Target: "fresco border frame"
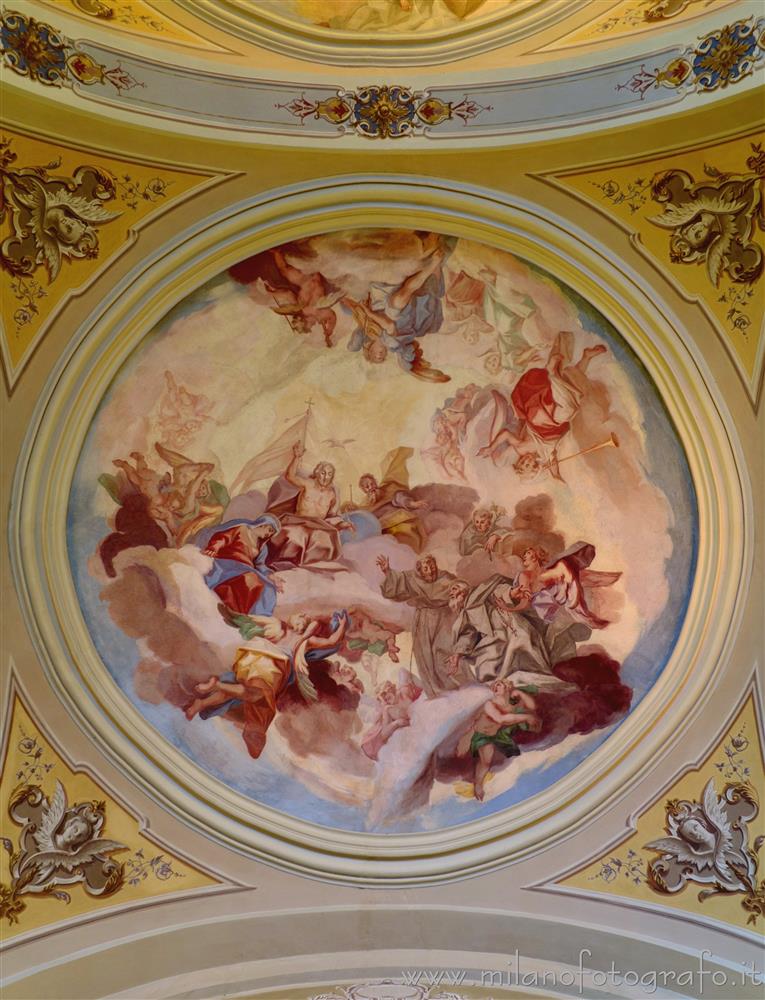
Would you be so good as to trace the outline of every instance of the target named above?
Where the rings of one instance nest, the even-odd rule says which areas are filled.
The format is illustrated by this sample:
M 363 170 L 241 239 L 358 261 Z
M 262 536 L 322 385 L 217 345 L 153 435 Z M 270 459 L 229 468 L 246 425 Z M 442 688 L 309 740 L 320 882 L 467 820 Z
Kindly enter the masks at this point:
M 382 67 L 438 66 L 476 56 L 511 43 L 523 41 L 557 25 L 561 18 L 585 16 L 586 6 L 579 0 L 554 0 L 554 8 L 545 10 L 538 0 L 523 0 L 524 5 L 518 12 L 512 4 L 506 10 L 481 16 L 456 26 L 422 32 L 419 37 L 402 37 L 401 31 L 373 32 L 328 30 L 290 16 L 254 8 L 241 0 L 177 0 L 180 7 L 203 22 L 233 37 L 273 52 L 314 63 L 344 67 L 361 67 L 369 63 Z
M 105 295 L 100 310 L 77 332 L 50 375 L 21 449 L 14 480 L 9 527 L 11 564 L 25 622 L 50 683 L 74 719 L 144 792 L 176 817 L 228 847 L 284 869 L 320 879 L 367 885 L 420 885 L 476 875 L 543 851 L 596 819 L 635 780 L 648 775 L 659 751 L 677 744 L 714 690 L 713 678 L 722 676 L 743 613 L 753 561 L 752 494 L 740 445 L 700 352 L 683 336 L 668 306 L 642 290 L 639 274 L 616 261 L 583 230 L 546 213 L 541 206 L 473 186 L 409 176 L 338 176 L 317 183 L 271 190 L 229 207 L 181 232 L 140 263 Z M 343 228 L 376 226 L 430 228 L 510 251 L 565 281 L 610 320 L 646 368 L 666 406 L 686 454 L 698 501 L 699 546 L 696 570 L 684 623 L 664 671 L 640 704 L 599 748 L 553 786 L 512 808 L 461 825 L 424 833 L 383 835 L 331 829 L 290 816 L 233 791 L 169 744 L 130 704 L 101 661 L 85 625 L 68 562 L 66 523 L 71 481 L 91 421 L 113 377 L 143 338 L 176 303 L 235 261 L 279 243 Z

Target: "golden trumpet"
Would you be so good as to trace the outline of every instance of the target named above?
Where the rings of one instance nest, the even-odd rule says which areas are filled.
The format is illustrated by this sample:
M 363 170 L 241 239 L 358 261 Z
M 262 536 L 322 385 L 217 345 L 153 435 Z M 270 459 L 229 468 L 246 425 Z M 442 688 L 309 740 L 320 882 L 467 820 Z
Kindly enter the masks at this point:
M 595 451 L 607 447 L 620 447 L 619 439 L 616 434 L 612 432 L 608 439 L 572 454 L 555 460 L 558 466 L 566 461 Z

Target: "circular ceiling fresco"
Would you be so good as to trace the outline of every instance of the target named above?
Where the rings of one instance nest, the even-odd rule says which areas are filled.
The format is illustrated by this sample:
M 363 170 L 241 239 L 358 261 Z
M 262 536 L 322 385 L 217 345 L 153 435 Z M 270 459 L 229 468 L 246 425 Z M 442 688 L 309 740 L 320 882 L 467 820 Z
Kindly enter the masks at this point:
M 583 11 L 582 0 L 335 0 L 329 3 L 317 0 L 178 0 L 188 11 L 231 34 L 247 39 L 255 44 L 298 58 L 350 65 L 368 65 L 371 58 L 379 65 L 412 62 L 425 64 L 437 61 L 458 59 L 530 36 L 545 28 L 556 26 L 564 17 Z
M 385 835 L 441 831 L 518 806 L 574 771 L 640 706 L 669 660 L 685 613 L 695 562 L 696 502 L 686 458 L 660 397 L 641 364 L 609 322 L 563 282 L 505 251 L 433 232 L 365 229 L 313 236 L 246 258 L 186 298 L 142 342 L 118 373 L 92 421 L 76 468 L 69 501 L 67 549 L 86 626 L 111 677 L 144 719 L 173 748 L 238 795 L 299 821 L 337 830 Z
M 415 38 L 424 33 L 453 30 L 465 25 L 472 25 L 491 19 L 506 17 L 512 7 L 522 10 L 531 6 L 539 6 L 538 0 L 468 0 L 369 0 L 336 0 L 331 4 L 318 0 L 284 0 L 278 7 L 272 3 L 256 0 L 249 4 L 252 12 L 266 18 L 278 19 L 297 27 L 312 26 L 329 32 L 370 33 L 395 33 Z

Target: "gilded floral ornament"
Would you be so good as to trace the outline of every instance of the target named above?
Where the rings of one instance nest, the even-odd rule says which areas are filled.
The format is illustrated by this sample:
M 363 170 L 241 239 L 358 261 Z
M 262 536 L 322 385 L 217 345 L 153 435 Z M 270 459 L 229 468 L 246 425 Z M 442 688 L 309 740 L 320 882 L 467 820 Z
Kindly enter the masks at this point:
M 15 167 L 16 155 L 9 140 L 0 140 L 0 217 L 11 231 L 0 245 L 0 265 L 13 276 L 10 289 L 20 304 L 14 316 L 18 328 L 30 323 L 38 311 L 37 301 L 48 294 L 33 275 L 39 268 L 46 268 L 48 286 L 58 278 L 64 260 L 96 259 L 100 253 L 98 229 L 125 214 L 112 209 L 112 203 L 135 211 L 141 201 L 156 202 L 166 197 L 169 182 L 157 176 L 140 183 L 128 174 L 119 175 L 93 165 L 79 165 L 67 176 L 52 174 L 61 164 L 60 158 L 43 165 Z
M 118 65 L 108 68 L 98 62 L 51 26 L 19 12 L 6 10 L 0 14 L 0 48 L 5 64 L 18 74 L 37 82 L 57 87 L 79 83 L 86 85 L 109 83 L 119 91 L 130 89 L 138 85 L 137 81 Z
M 129 26 L 143 27 L 159 33 L 165 30 L 165 26 L 158 18 L 136 12 L 133 4 L 120 1 L 107 3 L 102 0 L 71 0 L 73 7 L 80 13 L 102 20 Z
M 765 18 L 754 20 L 750 18 L 733 23 L 706 35 L 695 46 L 687 48 L 682 55 L 651 71 L 642 66 L 641 70 L 624 83 L 617 86 L 617 90 L 629 90 L 639 95 L 642 100 L 647 92 L 653 88 L 662 86 L 673 89 L 688 88 L 698 91 L 713 91 L 737 83 L 754 72 L 765 57 Z
M 712 90 L 735 83 L 753 71 L 755 61 L 763 55 L 763 30 L 762 21 L 755 25 L 741 21 L 708 35 L 696 46 L 693 70 L 698 88 Z
M 1 15 L 0 39 L 6 63 L 17 73 L 28 76 L 32 80 L 51 85 L 60 86 L 67 74 L 66 58 L 67 44 L 63 36 L 50 26 L 16 12 L 8 11 Z
M 105 20 L 111 20 L 114 16 L 114 9 L 100 0 L 73 0 L 75 8 L 82 13 Z
M 615 32 L 621 32 L 667 21 L 683 13 L 689 8 L 707 5 L 715 0 L 632 0 L 632 1 L 616 7 L 615 12 L 595 23 L 594 32 L 598 35 L 611 35 Z
M 374 86 L 361 87 L 355 91 L 338 90 L 336 97 L 320 101 L 311 100 L 303 94 L 286 105 L 277 105 L 303 121 L 310 117 L 322 119 L 339 126 L 343 132 L 374 139 L 393 139 L 420 133 L 425 129 L 453 118 L 460 118 L 465 125 L 483 111 L 492 110 L 465 97 L 461 102 L 446 102 L 426 91 L 416 92 L 401 86 Z
M 26 905 L 20 896 L 29 893 L 51 895 L 67 903 L 72 897 L 58 886 L 82 883 L 86 892 L 93 896 L 108 896 L 118 891 L 124 883 L 124 866 L 109 857 L 112 853 L 128 849 L 125 844 L 101 837 L 105 819 L 105 804 L 101 802 L 81 802 L 69 807 L 63 785 L 57 780 L 54 793 L 48 799 L 37 784 L 23 784 L 13 793 L 8 806 L 8 813 L 12 821 L 22 827 L 17 850 L 9 838 L 3 838 L 3 845 L 10 855 L 10 887 L 3 886 L 0 898 L 0 917 L 6 917 L 10 923 L 15 923 Z
M 709 0 L 641 0 L 644 7 L 642 13 L 644 21 L 653 22 L 658 22 L 670 19 L 682 13 L 690 6 L 701 3 L 709 4 Z
M 669 836 L 649 842 L 644 847 L 661 855 L 648 863 L 648 884 L 657 892 L 671 894 L 683 890 L 689 882 L 710 886 L 698 893 L 700 903 L 711 896 L 724 893 L 743 893 L 742 907 L 750 913 L 748 924 L 755 923 L 758 915 L 765 913 L 765 882 L 757 882 L 758 866 L 757 853 L 765 840 L 765 836 L 756 837 L 750 849 L 748 823 L 758 815 L 759 807 L 753 787 L 747 782 L 726 783 L 721 796 L 715 791 L 714 780 L 708 780 L 700 801 L 672 800 L 666 804 L 666 830 Z
M 0 841 L 8 856 L 8 883 L 0 883 L 0 917 L 11 925 L 24 924 L 23 931 L 40 925 L 40 911 L 31 900 L 51 896 L 68 905 L 67 915 L 86 912 L 89 900 L 104 899 L 119 892 L 129 898 L 171 891 L 182 880 L 179 887 L 185 888 L 192 881 L 200 882 L 188 867 L 177 871 L 177 860 L 165 853 L 155 853 L 154 845 L 142 838 L 133 849 L 122 841 L 131 841 L 117 805 L 88 797 L 76 775 L 63 769 L 60 761 L 35 732 L 33 722 L 17 703 L 13 716 L 8 754 L 3 766 L 2 781 L 8 792 L 4 807 L 13 822 L 22 827 L 16 844 L 5 836 Z M 78 899 L 60 887 L 82 883 L 85 894 Z M 121 840 L 103 838 L 108 813 L 109 826 Z M 80 801 L 69 807 L 65 783 Z M 111 854 L 131 850 L 116 862 Z M 15 932 L 5 930 L 6 937 Z M 43 923 L 56 918 L 51 915 Z
M 201 183 L 201 173 L 175 170 L 156 163 L 110 157 L 99 151 L 84 152 L 58 142 L 36 139 L 18 129 L 0 134 L 0 295 L 3 335 L 0 339 L 0 353 L 8 383 L 12 387 L 45 330 L 72 295 L 92 281 L 134 242 L 134 232 Z
M 556 883 L 565 893 L 604 894 L 654 911 L 673 912 L 708 926 L 709 921 L 720 922 L 748 936 L 758 934 L 757 918 L 765 915 L 765 884 L 757 853 L 765 840 L 758 800 L 763 786 L 762 722 L 758 711 L 759 693 L 752 688 L 705 759 L 681 773 L 645 805 L 626 838 L 575 871 L 563 876 Z

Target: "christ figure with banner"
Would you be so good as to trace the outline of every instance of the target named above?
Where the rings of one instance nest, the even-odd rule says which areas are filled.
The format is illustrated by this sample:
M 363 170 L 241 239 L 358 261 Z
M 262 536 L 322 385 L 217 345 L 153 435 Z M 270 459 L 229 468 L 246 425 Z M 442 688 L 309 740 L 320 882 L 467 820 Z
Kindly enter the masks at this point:
M 335 470 L 333 464 L 323 461 L 319 462 L 308 476 L 300 470 L 300 460 L 306 451 L 299 441 L 293 448 L 292 457 L 283 475 L 274 482 L 269 491 L 267 502 L 268 511 L 279 516 L 282 528 L 274 540 L 274 557 L 278 568 L 293 566 L 314 566 L 320 568 L 342 568 L 337 565 L 342 543 L 341 532 L 355 530 L 354 523 L 337 514 L 338 499 L 334 481 Z

